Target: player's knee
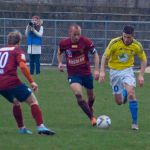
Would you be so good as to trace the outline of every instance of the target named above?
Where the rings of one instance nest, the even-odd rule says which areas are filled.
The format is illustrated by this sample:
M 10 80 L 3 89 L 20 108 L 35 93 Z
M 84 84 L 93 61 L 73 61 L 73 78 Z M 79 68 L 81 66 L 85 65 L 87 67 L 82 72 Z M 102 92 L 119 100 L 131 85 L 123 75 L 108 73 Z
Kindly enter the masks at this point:
M 121 105 L 122 103 L 122 95 L 120 94 L 114 94 L 114 96 L 116 104 Z
M 32 94 L 27 98 L 27 100 L 26 101 L 29 106 L 31 106 L 35 104 L 38 104 L 38 101 L 37 101 L 35 96 Z
M 115 98 L 116 103 L 117 105 L 121 105 L 122 104 L 122 100 L 119 98 Z
M 128 91 L 128 98 L 130 99 L 134 99 L 135 98 L 135 94 L 134 91 L 130 91 L 129 93 Z
M 123 103 L 120 101 L 116 101 L 116 103 L 117 105 L 121 105 Z
M 20 106 L 20 102 L 16 99 L 13 100 L 13 105 L 18 106 Z

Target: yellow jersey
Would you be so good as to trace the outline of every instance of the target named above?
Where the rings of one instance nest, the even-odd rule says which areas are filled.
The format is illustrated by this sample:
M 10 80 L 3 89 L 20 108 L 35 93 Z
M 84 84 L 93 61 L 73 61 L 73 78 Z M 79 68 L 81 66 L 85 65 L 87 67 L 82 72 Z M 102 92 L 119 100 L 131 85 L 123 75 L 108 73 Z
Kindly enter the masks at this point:
M 104 53 L 104 55 L 108 60 L 108 64 L 109 68 L 117 70 L 120 70 L 134 66 L 134 56 L 137 55 L 140 59 L 142 61 L 146 61 L 146 55 L 141 44 L 141 43 L 134 39 L 133 38 L 133 42 L 129 45 L 125 45 L 123 42 L 122 37 L 119 37 L 112 39 L 108 45 Z

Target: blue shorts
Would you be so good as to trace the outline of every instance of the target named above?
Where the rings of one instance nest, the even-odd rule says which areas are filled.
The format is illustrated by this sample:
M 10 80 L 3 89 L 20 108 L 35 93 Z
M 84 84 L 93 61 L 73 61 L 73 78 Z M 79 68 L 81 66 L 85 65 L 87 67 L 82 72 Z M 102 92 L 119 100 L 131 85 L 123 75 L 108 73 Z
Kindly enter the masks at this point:
M 4 90 L 2 90 L 0 91 L 0 95 L 1 95 L 6 98 L 9 102 L 13 103 L 14 98 L 16 98 L 19 102 L 23 102 L 27 100 L 26 99 L 30 96 L 32 92 L 30 88 L 29 88 L 24 84 L 22 84 L 16 87 Z
M 73 76 L 68 77 L 69 84 L 75 83 L 79 83 L 80 84 L 86 88 L 89 89 L 93 89 L 93 76 L 91 75 L 81 76 L 77 75 L 73 75 Z

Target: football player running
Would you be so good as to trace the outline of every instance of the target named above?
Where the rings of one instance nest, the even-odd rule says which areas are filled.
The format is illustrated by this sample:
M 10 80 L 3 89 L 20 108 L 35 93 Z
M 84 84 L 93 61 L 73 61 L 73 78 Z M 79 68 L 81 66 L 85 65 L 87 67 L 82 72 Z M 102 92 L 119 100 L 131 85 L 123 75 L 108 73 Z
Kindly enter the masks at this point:
M 57 57 L 58 59 L 58 69 L 63 72 L 64 66 L 62 63 L 62 59 L 63 53 L 65 54 L 67 69 L 68 77 L 68 81 L 70 85 L 70 87 L 74 94 L 77 100 L 77 102 L 80 107 L 88 117 L 90 120 L 92 125 L 95 126 L 96 124 L 96 119 L 93 113 L 93 105 L 95 100 L 95 96 L 93 90 L 93 78 L 90 67 L 90 63 L 88 54 L 91 53 L 93 57 L 95 66 L 94 69 L 94 76 L 95 80 L 98 80 L 99 74 L 99 57 L 97 52 L 92 41 L 86 37 L 82 36 L 81 35 L 81 28 L 78 24 L 74 24 L 69 27 L 69 37 L 60 41 Z M 83 97 L 82 85 L 85 89 L 86 89 L 88 101 L 86 102 Z
M 108 60 L 108 66 L 110 69 L 110 81 L 112 88 L 113 93 L 117 104 L 120 105 L 127 102 L 127 98 L 129 101 L 129 108 L 131 113 L 132 123 L 131 127 L 134 131 L 139 129 L 138 124 L 138 103 L 135 92 L 136 82 L 136 81 L 133 69 L 134 63 L 134 56 L 136 55 L 140 58 L 141 62 L 141 68 L 137 79 L 140 87 L 143 86 L 144 82 L 144 73 L 147 63 L 147 59 L 141 43 L 134 39 L 134 28 L 131 26 L 125 26 L 123 30 L 122 36 L 112 39 L 108 45 L 102 57 L 100 70 L 99 81 L 99 82 L 103 82 L 105 79 L 105 66 L 107 58 Z

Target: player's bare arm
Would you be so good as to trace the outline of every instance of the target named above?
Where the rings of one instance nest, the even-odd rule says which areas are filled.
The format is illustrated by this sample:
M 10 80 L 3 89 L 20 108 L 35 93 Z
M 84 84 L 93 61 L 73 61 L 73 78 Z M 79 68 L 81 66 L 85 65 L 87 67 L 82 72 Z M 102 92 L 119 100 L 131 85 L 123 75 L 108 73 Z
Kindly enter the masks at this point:
M 60 49 L 58 49 L 57 56 L 58 63 L 58 67 L 59 71 L 64 72 L 64 68 L 65 66 L 66 65 L 62 64 L 62 58 L 63 56 L 61 52 L 60 53 Z
M 95 52 L 93 56 L 94 58 L 95 67 L 94 70 L 94 79 L 97 80 L 99 79 L 99 57 L 97 52 Z
M 145 69 L 147 65 L 147 61 L 141 61 L 141 67 L 138 77 L 138 83 L 140 87 L 143 86 L 144 82 L 144 75 Z
M 22 72 L 27 79 L 28 81 L 31 85 L 33 91 L 38 91 L 38 86 L 34 81 L 27 66 L 25 62 L 23 61 L 22 60 L 19 64 L 19 66 Z
M 105 69 L 106 57 L 103 55 L 102 57 L 100 69 L 99 80 L 100 83 L 104 82 L 105 78 Z

